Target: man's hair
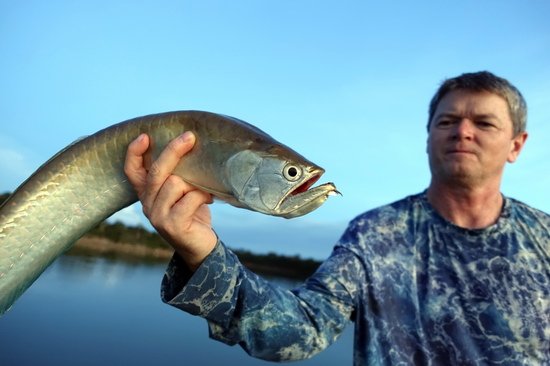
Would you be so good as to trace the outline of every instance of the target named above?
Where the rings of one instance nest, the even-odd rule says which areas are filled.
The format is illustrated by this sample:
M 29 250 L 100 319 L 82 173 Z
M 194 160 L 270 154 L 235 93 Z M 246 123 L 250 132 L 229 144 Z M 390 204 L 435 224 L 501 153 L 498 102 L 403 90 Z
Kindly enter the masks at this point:
M 487 92 L 495 94 L 503 98 L 507 103 L 513 126 L 514 137 L 525 131 L 527 119 L 527 106 L 525 100 L 519 90 L 506 79 L 499 77 L 487 71 L 473 73 L 465 73 L 456 77 L 444 80 L 432 99 L 429 106 L 429 116 L 427 128 L 429 129 L 437 107 L 442 98 L 451 91 L 462 90 L 478 92 Z

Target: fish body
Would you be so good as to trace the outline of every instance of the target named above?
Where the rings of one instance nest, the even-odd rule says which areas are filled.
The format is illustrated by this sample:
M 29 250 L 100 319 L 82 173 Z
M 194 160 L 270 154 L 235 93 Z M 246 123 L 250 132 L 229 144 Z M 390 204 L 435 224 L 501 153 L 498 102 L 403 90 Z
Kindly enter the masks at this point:
M 151 145 L 146 156 L 146 165 L 155 159 L 170 141 L 186 131 L 193 131 L 197 138 L 193 149 L 179 163 L 173 173 L 195 186 L 212 194 L 217 198 L 233 205 L 271 215 L 289 218 L 305 214 L 320 206 L 328 196 L 337 192 L 333 184 L 329 183 L 309 189 L 323 173 L 322 169 L 252 125 L 231 117 L 201 111 L 179 111 L 146 116 L 119 123 L 69 145 L 45 163 L 12 194 L 0 208 L 0 314 L 4 313 L 56 258 L 72 246 L 75 241 L 96 225 L 117 211 L 135 202 L 137 198 L 123 171 L 127 146 L 143 132 L 150 136 Z

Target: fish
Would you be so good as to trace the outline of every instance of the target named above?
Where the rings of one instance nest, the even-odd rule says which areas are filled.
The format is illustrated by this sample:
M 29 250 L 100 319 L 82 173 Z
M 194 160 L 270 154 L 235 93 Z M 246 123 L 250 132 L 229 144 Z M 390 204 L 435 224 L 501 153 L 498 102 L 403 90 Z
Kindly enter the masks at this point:
M 332 195 L 339 194 L 333 182 L 312 187 L 324 173 L 323 169 L 253 125 L 233 117 L 204 111 L 175 111 L 139 117 L 118 123 L 72 143 L 48 160 L 10 195 L 0 208 L 0 314 L 5 313 L 21 295 L 53 261 L 71 247 L 85 233 L 116 212 L 137 201 L 137 196 L 124 173 L 124 164 L 128 144 L 144 132 L 150 136 L 150 146 L 144 159 L 146 168 L 155 160 L 170 141 L 186 131 L 192 131 L 197 138 L 193 149 L 180 160 L 173 173 L 192 185 L 231 205 L 269 215 L 292 218 L 304 215 L 318 208 Z

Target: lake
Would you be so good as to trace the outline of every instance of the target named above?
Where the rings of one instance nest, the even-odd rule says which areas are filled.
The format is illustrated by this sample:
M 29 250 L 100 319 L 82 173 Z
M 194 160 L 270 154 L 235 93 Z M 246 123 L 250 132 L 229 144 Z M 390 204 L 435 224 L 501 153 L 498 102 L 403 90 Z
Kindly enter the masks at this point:
M 208 338 L 206 321 L 183 312 L 161 302 L 159 294 L 165 264 L 130 263 L 95 257 L 62 256 L 47 270 L 0 320 L 0 366 L 51 365 L 160 365 L 169 363 L 187 365 L 273 365 L 273 363 L 251 358 L 238 346 L 231 347 Z M 309 360 L 294 362 L 290 365 L 319 365 L 352 364 L 352 351 L 353 333 L 351 324 L 337 342 L 322 353 Z M 272 277 L 271 280 L 285 287 L 294 287 L 296 282 Z

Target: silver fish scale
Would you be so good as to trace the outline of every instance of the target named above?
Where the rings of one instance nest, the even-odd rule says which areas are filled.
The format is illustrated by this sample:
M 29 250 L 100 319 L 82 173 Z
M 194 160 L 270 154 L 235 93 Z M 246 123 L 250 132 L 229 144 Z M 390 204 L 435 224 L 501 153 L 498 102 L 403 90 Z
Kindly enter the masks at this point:
M 135 201 L 135 195 L 127 183 L 124 176 L 120 174 L 122 161 L 118 158 L 118 164 L 103 164 L 113 160 L 113 153 L 95 146 L 102 142 L 95 139 L 86 144 L 82 144 L 75 149 L 58 155 L 54 166 L 39 171 L 6 202 L 0 217 L 0 295 L 0 311 L 4 311 L 43 271 L 59 254 L 65 251 L 90 228 L 94 226 L 110 214 Z

